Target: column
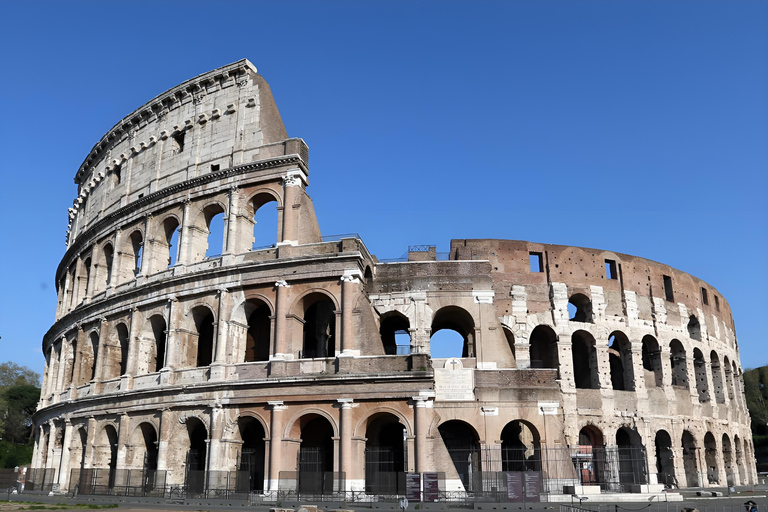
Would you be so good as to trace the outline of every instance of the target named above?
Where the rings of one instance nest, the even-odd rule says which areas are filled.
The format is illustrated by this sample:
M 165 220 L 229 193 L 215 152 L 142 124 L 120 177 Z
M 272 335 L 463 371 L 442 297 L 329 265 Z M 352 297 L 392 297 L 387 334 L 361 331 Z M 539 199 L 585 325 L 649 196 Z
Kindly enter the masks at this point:
M 190 210 L 191 201 L 187 198 L 184 202 L 181 227 L 179 245 L 177 256 L 177 265 L 186 265 L 189 261 L 189 249 L 190 245 L 189 234 L 190 233 L 189 226 L 191 221 Z
M 346 490 L 350 490 L 352 471 L 352 436 L 353 432 L 352 417 L 352 413 L 353 399 L 336 399 L 340 406 L 340 462 L 339 467 L 340 471 L 344 473 L 345 479 Z
M 132 390 L 133 378 L 136 374 L 137 363 L 140 340 L 137 332 L 139 328 L 138 324 L 139 322 L 138 318 L 139 316 L 137 308 L 132 308 L 129 329 L 129 346 L 126 364 L 126 374 L 122 376 L 120 390 Z
M 130 426 L 130 418 L 127 412 L 120 414 L 117 446 L 116 469 L 126 469 L 126 459 L 127 445 L 129 440 Z M 119 481 L 114 484 L 120 485 Z
M 172 426 L 171 417 L 171 410 L 168 408 L 163 408 L 161 412 L 158 439 L 158 454 L 157 467 L 158 471 L 167 470 L 167 459 L 168 445 Z
M 228 363 L 227 356 L 229 336 L 227 334 L 227 323 L 224 319 L 227 308 L 228 290 L 222 286 L 217 292 L 217 298 L 218 304 L 216 329 L 214 359 L 214 363 Z
M 171 384 L 170 380 L 174 369 L 177 367 L 180 348 L 178 339 L 179 334 L 175 327 L 174 316 L 178 301 L 174 296 L 168 300 L 168 311 L 166 329 L 167 329 L 166 342 L 165 361 L 160 371 L 161 375 L 161 384 Z
M 122 230 L 118 228 L 116 231 L 113 252 L 112 270 L 108 285 L 107 286 L 107 290 L 113 290 L 120 281 L 120 275 L 122 264 L 122 259 L 121 255 L 122 251 Z
M 282 462 L 281 458 L 282 450 L 282 431 L 283 427 L 282 414 L 286 407 L 283 401 L 269 401 L 268 404 L 271 408 L 270 429 L 269 458 L 268 483 L 267 488 L 271 491 L 277 491 L 279 483 L 279 474 Z
M 288 335 L 287 331 L 288 323 L 287 315 L 289 308 L 289 291 L 290 285 L 284 280 L 280 280 L 275 283 L 276 291 L 276 300 L 275 341 L 274 353 L 271 359 L 288 359 Z
M 61 456 L 61 460 L 59 468 L 58 482 L 61 490 L 66 491 L 68 486 L 70 469 L 70 450 L 71 438 L 73 430 L 70 419 L 65 417 L 64 422 L 64 432 Z
M 56 370 L 57 370 L 55 394 L 57 395 L 56 400 L 57 402 L 60 398 L 60 394 L 63 390 L 63 385 L 66 362 L 66 344 L 67 342 L 66 337 L 62 337 L 59 343 L 58 360 Z
M 223 246 L 223 255 L 234 253 L 238 250 L 235 246 L 237 240 L 239 201 L 239 196 L 237 187 L 233 187 L 229 189 L 228 198 L 228 210 L 226 214 L 226 225 L 225 240 Z
M 226 421 L 224 410 L 221 403 L 214 403 L 211 408 L 210 415 L 210 430 L 208 446 L 209 454 L 207 458 L 207 466 L 208 471 L 214 471 L 227 469 L 221 463 L 222 458 L 226 463 L 226 457 L 221 452 L 221 440 L 223 432 L 223 428 Z
M 353 314 L 355 299 L 358 292 L 358 285 L 360 281 L 358 277 L 359 273 L 355 270 L 356 274 L 346 274 L 341 277 L 342 297 L 342 324 L 340 356 L 352 356 L 359 355 L 359 350 L 354 331 L 354 318 Z
M 282 240 L 278 245 L 298 245 L 298 216 L 300 204 L 297 201 L 302 185 L 306 178 L 301 170 L 296 169 L 288 171 L 283 181 L 284 189 L 284 202 L 283 221 Z
M 91 266 L 89 274 L 89 282 L 87 283 L 86 294 L 86 299 L 90 299 L 93 295 L 93 292 L 96 286 L 98 279 L 98 264 L 99 258 L 101 254 L 100 252 L 101 250 L 99 245 L 95 244 L 92 251 L 91 256 Z
M 152 255 L 148 254 L 150 235 L 150 228 L 152 215 L 148 213 L 145 217 L 142 245 L 142 254 L 139 271 L 139 275 L 146 276 L 154 270 L 151 267 Z
M 428 449 L 427 442 L 427 437 L 429 425 L 429 421 L 426 409 L 431 405 L 428 397 L 422 396 L 413 397 L 414 403 L 415 442 L 416 459 L 415 470 L 418 474 L 428 470 L 427 463 L 427 453 Z
M 73 363 L 72 378 L 70 384 L 71 389 L 70 396 L 73 399 L 77 398 L 77 390 L 80 380 L 83 344 L 88 342 L 87 337 L 82 329 L 78 329 L 76 336 L 76 346 L 73 352 Z

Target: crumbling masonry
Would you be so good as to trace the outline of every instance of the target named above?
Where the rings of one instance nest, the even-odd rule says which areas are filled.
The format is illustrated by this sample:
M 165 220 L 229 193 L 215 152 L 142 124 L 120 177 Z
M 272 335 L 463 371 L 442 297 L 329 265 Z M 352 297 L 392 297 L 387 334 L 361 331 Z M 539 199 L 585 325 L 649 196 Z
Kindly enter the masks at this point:
M 313 492 L 359 491 L 369 495 L 402 493 L 405 473 L 439 472 L 441 491 L 479 495 L 499 488 L 499 474 L 510 471 L 539 472 L 545 492 L 656 492 L 662 487 L 754 484 L 756 473 L 737 344 L 729 305 L 715 287 L 661 263 L 609 251 L 505 240 L 452 240 L 448 256 L 438 255 L 432 247 L 413 247 L 406 261 L 380 262 L 357 236 L 322 237 L 310 198 L 308 149 L 302 139 L 288 137 L 267 83 L 246 59 L 191 79 L 161 94 L 120 121 L 93 148 L 75 175 L 79 194 L 68 214 L 67 250 L 56 272 L 58 298 L 57 319 L 42 341 L 46 362 L 41 402 L 35 418 L 35 451 L 27 488 L 91 491 L 150 492 L 152 488 L 184 484 L 189 491 L 222 488 L 268 494 L 277 490 Z M 460 342 L 451 357 L 431 357 L 439 331 L 452 331 Z M 254 248 L 254 233 L 276 233 L 275 245 Z M 276 210 L 276 226 L 256 224 L 254 218 L 267 209 Z M 214 238 L 210 227 L 223 219 L 223 233 Z

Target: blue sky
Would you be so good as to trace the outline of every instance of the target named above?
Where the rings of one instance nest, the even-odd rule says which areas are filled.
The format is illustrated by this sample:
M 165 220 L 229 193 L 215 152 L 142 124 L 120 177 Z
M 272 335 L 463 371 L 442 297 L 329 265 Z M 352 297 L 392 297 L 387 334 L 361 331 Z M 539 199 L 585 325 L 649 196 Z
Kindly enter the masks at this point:
M 4 249 L 0 254 L 0 358 L 42 370 L 41 339 L 55 317 L 54 271 L 63 253 L 68 208 L 77 193 L 72 177 L 94 143 L 117 121 L 161 92 L 193 76 L 248 57 L 270 84 L 289 134 L 306 139 L 311 153 L 310 188 L 323 234 L 358 232 L 379 258 L 398 257 L 412 244 L 435 244 L 446 252 L 451 238 L 505 238 L 602 248 L 661 261 L 704 279 L 720 291 L 732 307 L 745 368 L 768 364 L 764 325 L 768 269 L 768 2 L 548 1 L 522 2 L 79 2 L 4 2 L 0 5 L 2 66 L 0 136 Z

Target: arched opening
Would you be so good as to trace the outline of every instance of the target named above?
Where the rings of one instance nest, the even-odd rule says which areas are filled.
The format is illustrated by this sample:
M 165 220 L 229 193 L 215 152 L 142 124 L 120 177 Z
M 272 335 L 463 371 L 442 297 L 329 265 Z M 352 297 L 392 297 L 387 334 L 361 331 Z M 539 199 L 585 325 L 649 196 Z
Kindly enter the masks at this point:
M 154 341 L 150 354 L 150 358 L 148 368 L 148 372 L 158 372 L 165 364 L 165 357 L 167 334 L 166 320 L 160 315 L 154 315 L 149 319 Z
M 211 311 L 207 308 L 202 306 L 198 306 L 191 311 L 195 326 L 197 338 L 195 359 L 197 367 L 202 367 L 209 366 L 213 360 L 214 336 L 214 317 Z
M 614 390 L 634 391 L 634 379 L 631 348 L 631 344 L 626 336 L 621 331 L 616 331 L 609 336 L 609 350 L 608 348 L 611 376 L 611 382 Z
M 141 270 L 143 251 L 143 234 L 137 230 L 130 234 L 130 244 L 132 252 L 132 260 L 133 265 L 132 272 L 134 276 L 138 275 Z
M 118 437 L 116 429 L 111 425 L 106 425 L 102 432 L 101 440 L 102 448 L 104 452 L 104 456 L 108 457 L 108 480 L 107 485 L 109 489 L 113 488 L 115 484 L 117 457 L 117 449 Z
M 336 350 L 336 314 L 334 302 L 328 297 L 321 293 L 312 293 L 303 299 L 304 314 L 303 335 L 303 346 L 301 358 L 317 358 L 334 357 Z
M 85 299 L 88 293 L 91 277 L 91 269 L 92 261 L 90 257 L 84 261 L 83 267 L 85 272 L 85 284 L 84 288 L 82 292 L 82 298 Z
M 262 424 L 253 417 L 240 417 L 238 421 L 239 434 L 243 443 L 238 464 L 239 475 L 237 485 L 238 491 L 262 491 L 264 487 L 265 465 L 265 439 L 266 435 Z M 240 481 L 246 477 L 248 481 Z
M 670 343 L 670 363 L 672 375 L 672 385 L 675 386 L 687 387 L 688 383 L 687 362 L 685 349 L 680 341 L 674 338 Z
M 738 467 L 739 477 L 739 481 L 741 485 L 747 485 L 747 481 L 745 475 L 745 461 L 743 449 L 741 440 L 738 435 L 734 435 L 735 459 L 736 466 Z
M 80 363 L 78 353 L 78 346 L 77 339 L 73 339 L 71 343 L 71 347 L 70 352 L 72 356 L 71 364 L 68 367 L 68 371 L 66 375 L 66 382 L 71 385 L 78 385 L 74 381 L 74 371 L 77 365 Z
M 661 351 L 657 341 L 652 335 L 645 335 L 642 340 L 642 355 L 645 383 L 647 388 L 658 387 L 663 387 L 663 374 L 661 360 Z
M 380 333 L 385 354 L 390 355 L 405 355 L 410 354 L 410 345 L 411 341 L 410 330 L 410 324 L 408 318 L 398 312 L 393 311 L 382 315 L 381 320 Z
M 212 258 L 220 256 L 224 251 L 224 237 L 225 229 L 224 210 L 219 204 L 211 204 L 203 210 L 207 231 L 207 236 L 205 258 Z
M 116 326 L 120 353 L 119 354 L 119 359 L 117 367 L 118 375 L 122 376 L 127 373 L 127 364 L 129 348 L 129 334 L 127 326 L 121 323 Z
M 719 470 L 717 460 L 717 447 L 715 438 L 711 432 L 707 432 L 704 438 L 705 460 L 707 468 L 707 479 L 709 484 L 719 484 Z
M 501 433 L 502 467 L 502 471 L 541 471 L 541 455 L 540 438 L 537 430 L 530 423 L 520 420 L 514 420 L 506 425 Z
M 711 351 L 710 358 L 710 363 L 714 392 L 716 403 L 725 403 L 725 398 L 722 371 L 718 355 L 715 351 Z
M 697 455 L 696 453 L 697 447 L 693 435 L 687 430 L 685 430 L 682 435 L 681 442 L 683 454 L 683 463 L 686 476 L 686 487 L 694 487 L 699 486 Z
M 635 429 L 631 429 L 627 427 L 623 427 L 617 430 L 616 439 L 616 443 L 618 451 L 619 471 L 619 481 L 624 492 L 630 492 L 631 488 L 626 484 L 645 484 L 647 479 L 646 470 L 646 456 L 640 435 Z
M 577 293 L 569 298 L 568 308 L 569 318 L 571 321 L 593 323 L 593 314 L 591 301 L 585 294 Z
M 269 361 L 271 341 L 271 311 L 268 305 L 262 301 L 257 299 L 247 300 L 244 306 L 248 327 L 246 335 L 246 342 L 243 362 Z
M 112 245 L 108 244 L 103 247 L 103 253 L 105 269 L 104 276 L 104 282 L 105 288 L 111 284 L 112 278 L 113 265 L 114 255 L 114 251 Z
M 580 430 L 578 440 L 578 447 L 574 456 L 574 463 L 577 468 L 579 480 L 583 485 L 591 485 L 605 483 L 605 451 L 603 434 L 597 426 L 589 425 Z
M 207 440 L 208 436 L 206 426 L 197 418 L 190 417 L 186 421 L 186 426 L 189 444 L 189 448 L 186 458 L 186 484 L 190 493 L 202 493 L 205 487 L 205 477 L 207 466 Z
M 475 357 L 474 330 L 474 321 L 471 315 L 464 309 L 456 306 L 447 306 L 438 310 L 434 315 L 431 327 L 430 350 L 431 358 L 466 357 Z
M 727 390 L 727 394 L 729 401 L 733 401 L 735 396 L 734 385 L 732 374 L 732 368 L 729 360 L 727 356 L 724 356 L 723 362 L 723 366 L 725 377 L 725 383 Z
M 403 494 L 405 490 L 406 432 L 405 428 L 394 415 L 387 413 L 378 413 L 368 419 L 366 431 L 365 462 L 365 489 L 367 494 Z
M 701 329 L 700 324 L 698 320 L 695 315 L 691 315 L 688 323 L 687 328 L 689 335 L 689 337 L 695 340 L 701 340 Z
M 179 222 L 176 218 L 171 216 L 163 221 L 163 231 L 167 254 L 167 262 L 166 267 L 172 267 L 177 263 L 179 247 L 180 227 Z
M 452 461 L 459 478 L 466 492 L 472 492 L 482 489 L 482 476 L 479 438 L 473 427 L 461 420 L 451 420 L 439 425 L 438 430 Z
M 96 371 L 98 359 L 99 343 L 99 337 L 96 332 L 92 332 L 89 337 L 91 344 L 91 361 L 90 374 L 87 380 L 91 381 L 95 379 L 96 375 Z
M 333 491 L 334 449 L 333 435 L 334 431 L 332 426 L 327 419 L 318 415 L 310 414 L 300 418 L 301 436 L 301 442 L 299 450 L 298 471 L 299 480 L 298 485 L 299 492 L 306 493 L 327 493 Z
M 664 430 L 659 430 L 656 434 L 655 439 L 656 469 L 658 482 L 662 484 L 667 488 L 676 488 L 678 485 L 675 477 L 674 456 L 671 438 L 668 432 Z
M 723 434 L 722 439 L 722 445 L 723 461 L 728 487 L 735 485 L 734 477 L 735 469 L 733 463 L 733 457 L 731 441 L 727 434 Z
M 572 352 L 573 364 L 575 387 L 581 389 L 599 389 L 600 385 L 598 372 L 597 355 L 595 347 L 595 341 L 591 334 L 585 331 L 580 330 L 573 333 L 572 338 Z
M 269 194 L 257 194 L 252 201 L 252 207 L 254 212 L 253 219 L 254 226 L 253 231 L 254 240 L 252 245 L 252 249 L 257 249 L 271 247 L 275 246 L 277 242 L 278 227 L 278 204 L 274 197 Z
M 697 348 L 695 348 L 693 353 L 696 385 L 698 396 L 700 402 L 708 402 L 710 399 L 709 395 L 706 368 L 706 364 L 702 352 Z
M 510 364 L 509 368 L 516 368 L 516 360 L 515 339 L 514 335 L 511 330 L 507 329 L 506 327 L 502 327 L 503 332 L 509 348 L 511 353 L 512 358 Z
M 558 369 L 559 363 L 557 345 L 557 335 L 551 327 L 543 325 L 539 325 L 533 330 L 529 338 L 529 348 L 531 368 L 543 368 Z

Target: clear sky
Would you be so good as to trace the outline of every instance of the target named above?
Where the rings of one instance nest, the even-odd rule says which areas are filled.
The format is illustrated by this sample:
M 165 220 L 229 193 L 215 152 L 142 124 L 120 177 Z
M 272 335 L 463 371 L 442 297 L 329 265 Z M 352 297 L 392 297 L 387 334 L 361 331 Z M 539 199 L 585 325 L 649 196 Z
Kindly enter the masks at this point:
M 290 137 L 303 137 L 311 148 L 310 188 L 323 234 L 358 232 L 379 258 L 399 257 L 411 244 L 432 244 L 447 252 L 451 238 L 507 238 L 608 249 L 661 261 L 706 280 L 730 302 L 745 368 L 768 364 L 765 323 L 768 282 L 768 2 L 691 1 L 373 2 L 169 2 L 126 2 L 2 2 L 0 112 L 0 198 L 4 215 L 0 263 L 0 357 L 42 371 L 41 338 L 55 318 L 54 272 L 63 252 L 68 209 L 77 193 L 72 177 L 93 145 L 117 121 L 158 94 L 191 77 L 245 57 L 251 60 L 270 84 Z

